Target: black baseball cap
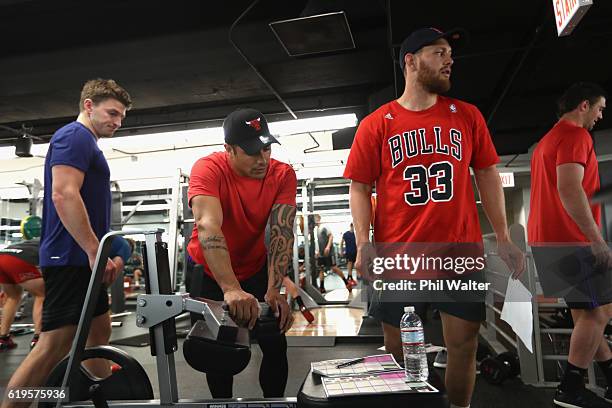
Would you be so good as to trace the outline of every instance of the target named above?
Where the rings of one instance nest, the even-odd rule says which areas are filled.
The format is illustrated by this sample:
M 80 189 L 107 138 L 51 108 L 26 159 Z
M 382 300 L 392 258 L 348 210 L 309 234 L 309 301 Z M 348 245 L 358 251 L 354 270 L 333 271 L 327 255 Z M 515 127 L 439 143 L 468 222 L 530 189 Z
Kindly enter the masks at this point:
M 453 48 L 461 47 L 467 40 L 467 33 L 464 29 L 458 28 L 444 32 L 436 28 L 428 27 L 430 28 L 422 28 L 413 32 L 402 42 L 399 55 L 399 64 L 403 71 L 404 65 L 405 55 L 409 53 L 414 54 L 424 47 L 431 44 L 441 38 L 446 39 Z
M 226 117 L 223 124 L 225 143 L 240 146 L 247 154 L 251 155 L 255 154 L 265 147 L 275 143 L 280 144 L 276 138 L 270 134 L 267 121 L 263 114 L 257 110 L 249 108 L 244 108 L 235 110 Z

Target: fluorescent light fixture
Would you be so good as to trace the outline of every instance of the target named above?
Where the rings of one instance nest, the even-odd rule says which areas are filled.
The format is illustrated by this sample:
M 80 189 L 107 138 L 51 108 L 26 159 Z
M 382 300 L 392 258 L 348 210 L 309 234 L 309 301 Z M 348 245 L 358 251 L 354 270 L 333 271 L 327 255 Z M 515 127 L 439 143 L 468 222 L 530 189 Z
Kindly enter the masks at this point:
M 312 118 L 273 122 L 269 123 L 270 132 L 274 135 L 279 135 L 279 136 L 323 131 L 328 130 L 335 130 L 357 125 L 357 118 L 355 114 L 350 114 L 332 115 Z
M 211 144 L 223 144 L 224 140 L 222 127 L 215 127 L 178 131 L 99 139 L 98 144 L 101 150 L 108 150 L 115 148 L 123 150 L 127 149 L 136 151 L 145 150 L 155 147 L 180 146 Z M 280 136 L 341 129 L 357 125 L 357 118 L 355 114 L 331 115 L 304 119 L 270 122 L 269 126 L 272 134 Z M 49 143 L 33 144 L 31 153 L 36 156 L 45 156 L 48 150 Z M 0 159 L 14 159 L 14 147 L 10 146 L 0 147 Z
M 159 147 L 160 148 L 171 146 L 183 146 L 209 144 L 223 144 L 223 132 L 221 127 L 216 127 L 212 128 L 207 128 L 177 131 L 130 136 L 126 136 L 102 139 L 98 141 L 99 147 L 103 150 L 109 150 L 113 148 L 137 152 Z
M 185 172 L 189 172 L 194 162 L 201 157 L 216 151 L 223 151 L 223 131 L 221 127 L 214 127 L 130 136 L 123 136 L 98 140 L 99 147 L 103 150 L 111 168 L 111 178 L 121 183 L 121 190 L 128 191 L 163 188 L 173 186 L 176 169 L 180 168 Z M 273 147 L 273 158 L 295 165 L 299 179 L 325 177 L 341 177 L 348 151 L 332 151 L 331 134 L 338 129 L 355 126 L 357 122 L 356 114 L 342 114 L 273 122 L 269 123 L 272 134 L 279 136 L 282 145 Z M 32 145 L 32 154 L 38 157 L 16 161 L 14 155 L 14 148 L 10 146 L 0 147 L 0 167 L 2 167 L 4 184 L 12 184 L 18 180 L 43 179 L 43 158 L 48 151 L 49 143 Z M 22 198 L 28 196 L 27 189 L 7 193 L 1 185 L 2 198 Z M 312 148 L 317 142 L 320 146 L 314 151 L 309 151 L 307 155 L 304 150 Z M 138 157 L 138 162 L 134 163 L 129 160 L 131 156 Z M 309 132 L 316 139 L 316 143 L 308 136 Z M 127 153 L 127 155 L 111 149 L 116 149 Z M 201 145 L 213 145 L 206 147 Z M 119 158 L 126 160 L 114 160 Z
M 146 150 L 154 147 L 200 145 L 205 144 L 224 144 L 223 128 L 219 127 L 213 128 L 207 128 L 178 131 L 101 139 L 98 144 L 102 150 L 115 148 L 117 149 L 135 151 Z M 285 136 L 295 134 L 301 134 L 309 132 L 318 132 L 328 130 L 335 130 L 357 125 L 357 115 L 352 114 L 331 115 L 304 119 L 270 122 L 269 127 L 272 135 Z

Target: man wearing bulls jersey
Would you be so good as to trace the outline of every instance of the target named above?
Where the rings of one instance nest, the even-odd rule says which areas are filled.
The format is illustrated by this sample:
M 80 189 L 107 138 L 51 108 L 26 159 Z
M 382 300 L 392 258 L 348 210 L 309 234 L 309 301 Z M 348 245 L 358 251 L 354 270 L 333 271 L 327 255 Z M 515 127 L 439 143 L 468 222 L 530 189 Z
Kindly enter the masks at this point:
M 598 85 L 589 83 L 578 83 L 571 86 L 559 100 L 559 121 L 541 140 L 534 151 L 531 164 L 532 182 L 528 235 L 538 273 L 545 295 L 564 298 L 571 311 L 574 322 L 566 371 L 554 398 L 554 404 L 565 407 L 608 407 L 612 405 L 585 388 L 583 376 L 594 358 L 605 373 L 609 385 L 604 398 L 612 402 L 612 353 L 603 335 L 605 327 L 612 316 L 612 254 L 601 233 L 601 210 L 599 205 L 589 205 L 589 198 L 599 190 L 598 164 L 592 139 L 589 132 L 601 118 L 606 103 L 605 92 Z
M 350 203 L 358 249 L 356 267 L 364 273 L 375 254 L 368 235 L 371 216 L 371 186 L 376 185 L 377 200 L 373 240 L 378 243 L 482 243 L 482 238 L 469 168 L 473 169 L 484 209 L 497 236 L 498 252 L 517 277 L 524 269 L 524 256 L 510 240 L 506 222 L 503 191 L 496 166 L 498 159 L 482 114 L 473 105 L 440 95 L 450 90 L 450 75 L 453 62 L 451 45 L 457 44 L 464 34 L 459 30 L 444 33 L 431 27 L 414 31 L 402 44 L 399 57 L 405 78 L 405 88 L 401 97 L 380 107 L 361 122 L 351 149 L 344 176 L 351 180 Z M 444 337 L 448 352 L 446 386 L 452 407 L 469 407 L 475 380 L 477 340 L 480 323 L 485 317 L 484 302 L 435 303 L 441 313 Z M 373 302 L 370 313 L 382 323 L 386 349 L 401 360 L 402 354 L 399 325 L 404 303 Z
M 259 301 L 266 301 L 277 313 L 281 330 L 279 335 L 259 336 L 258 341 L 263 353 L 259 379 L 265 397 L 282 397 L 288 376 L 287 345 L 284 333 L 292 326 L 293 318 L 286 299 L 278 293 L 292 256 L 294 236 L 293 227 L 296 209 L 297 178 L 294 170 L 288 165 L 270 158 L 272 143 L 279 143 L 270 133 L 264 114 L 253 109 L 240 109 L 231 113 L 224 121 L 225 150 L 199 159 L 192 168 L 188 196 L 196 223 L 187 249 L 193 260 L 204 267 L 202 291 L 194 295 L 228 303 L 232 317 L 252 329 L 259 315 Z M 213 398 L 232 398 L 232 376 L 207 374 L 207 381 Z M 267 252 L 264 239 L 267 224 L 270 229 L 270 244 Z

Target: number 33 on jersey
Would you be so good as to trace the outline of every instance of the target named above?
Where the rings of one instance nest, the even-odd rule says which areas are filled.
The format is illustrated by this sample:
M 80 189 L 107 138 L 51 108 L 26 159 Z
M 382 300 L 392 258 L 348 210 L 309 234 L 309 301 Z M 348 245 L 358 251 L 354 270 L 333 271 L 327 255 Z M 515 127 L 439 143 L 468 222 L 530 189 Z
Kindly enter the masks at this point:
M 495 165 L 499 160 L 483 117 L 475 106 L 459 100 L 438 95 L 437 101 L 431 108 L 421 111 L 409 111 L 395 101 L 385 104 L 362 120 L 357 131 L 343 177 L 365 184 L 375 184 L 377 196 L 375 238 L 377 242 L 481 242 L 481 234 L 469 167 L 480 169 Z

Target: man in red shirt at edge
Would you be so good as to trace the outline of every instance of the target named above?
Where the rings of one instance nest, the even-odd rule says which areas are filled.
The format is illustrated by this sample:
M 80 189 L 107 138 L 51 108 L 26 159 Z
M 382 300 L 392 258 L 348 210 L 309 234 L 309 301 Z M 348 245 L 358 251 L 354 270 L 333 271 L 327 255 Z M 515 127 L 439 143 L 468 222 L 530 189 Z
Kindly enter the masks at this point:
M 482 239 L 469 169 L 473 168 L 485 212 L 497 236 L 498 252 L 517 278 L 524 269 L 524 255 L 510 240 L 506 222 L 502 184 L 495 165 L 499 161 L 482 115 L 473 105 L 440 95 L 450 90 L 451 48 L 464 34 L 461 30 L 443 32 L 433 28 L 424 28 L 414 32 L 402 42 L 399 58 L 406 84 L 402 97 L 382 106 L 362 120 L 357 131 L 343 176 L 351 180 L 350 203 L 358 249 L 355 266 L 364 273 L 376 254 L 368 236 L 371 213 L 372 184 L 376 183 L 377 200 L 374 234 L 375 243 L 408 243 L 412 242 L 449 243 L 481 243 Z M 434 304 L 440 310 L 448 358 L 445 381 L 451 407 L 469 407 L 474 386 L 476 366 L 475 361 L 480 323 L 485 317 L 484 303 L 455 302 Z M 369 313 L 382 322 L 386 350 L 402 360 L 402 349 L 399 326 L 404 303 L 374 302 Z
M 265 398 L 283 397 L 288 374 L 286 331 L 292 326 L 293 318 L 286 300 L 279 291 L 292 256 L 294 238 L 293 227 L 296 209 L 297 178 L 294 170 L 288 165 L 270 158 L 271 144 L 279 142 L 269 133 L 267 121 L 261 112 L 253 109 L 237 109 L 224 120 L 225 151 L 211 154 L 198 160 L 191 170 L 188 197 L 196 222 L 187 250 L 193 260 L 204 267 L 202 292 L 196 295 L 215 300 L 225 301 L 229 306 L 231 317 L 252 329 L 259 315 L 259 301 L 268 303 L 278 314 L 281 331 L 280 335 L 260 336 L 258 342 L 263 353 L 259 379 Z M 232 398 L 233 377 L 227 375 L 207 374 L 207 381 L 213 398 Z M 266 226 L 270 224 L 270 248 L 267 254 L 264 240 Z
M 606 92 L 594 83 L 577 83 L 568 88 L 559 101 L 559 122 L 541 139 L 533 153 L 531 167 L 531 196 L 527 235 L 545 296 L 564 297 L 574 321 L 566 370 L 553 400 L 556 405 L 567 407 L 611 407 L 612 405 L 585 388 L 583 379 L 589 365 L 594 358 L 603 370 L 608 384 L 605 395 L 605 400 L 612 401 L 612 353 L 603 332 L 612 315 L 612 282 L 611 278 L 612 254 L 601 233 L 601 210 L 599 205 L 589 205 L 589 198 L 600 189 L 598 164 L 590 131 L 602 116 L 606 101 Z

